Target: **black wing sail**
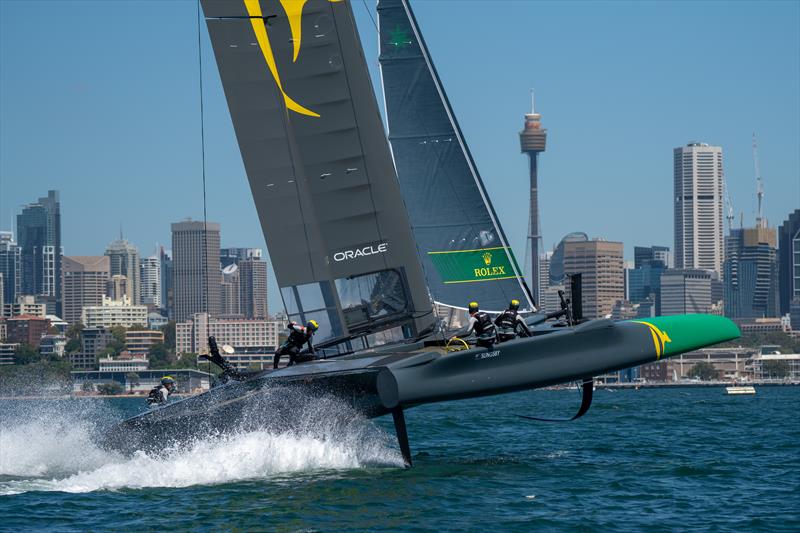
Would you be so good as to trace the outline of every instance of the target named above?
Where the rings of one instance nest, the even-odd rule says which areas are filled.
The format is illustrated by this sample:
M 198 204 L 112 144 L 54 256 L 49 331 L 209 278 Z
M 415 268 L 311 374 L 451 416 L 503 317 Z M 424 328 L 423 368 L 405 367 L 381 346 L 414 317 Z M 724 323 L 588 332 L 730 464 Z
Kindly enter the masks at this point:
M 379 331 L 383 340 L 393 340 L 416 335 L 433 325 L 432 306 L 416 251 L 381 119 L 349 2 L 323 0 L 201 0 L 247 175 L 287 312 L 294 321 L 316 319 L 320 325 L 319 340 Z
M 380 0 L 378 4 L 380 35 L 380 65 L 392 153 L 428 284 L 434 301 L 447 306 L 464 308 L 470 300 L 478 300 L 482 308 L 489 310 L 503 310 L 511 299 L 517 299 L 531 310 L 533 302 L 456 120 L 408 2 L 404 0 Z

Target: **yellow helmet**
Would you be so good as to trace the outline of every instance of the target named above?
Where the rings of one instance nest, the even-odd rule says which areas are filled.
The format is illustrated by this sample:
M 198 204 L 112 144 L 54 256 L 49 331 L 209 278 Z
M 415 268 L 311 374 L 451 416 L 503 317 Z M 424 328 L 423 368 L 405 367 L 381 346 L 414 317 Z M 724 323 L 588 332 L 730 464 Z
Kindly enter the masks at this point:
M 520 303 L 518 300 L 514 299 L 512 299 L 510 303 L 510 309 L 514 310 L 518 310 L 520 305 Z
M 307 328 L 308 328 L 313 332 L 317 331 L 319 327 L 319 326 L 316 320 L 311 319 L 313 320 L 309 320 L 307 324 Z
M 471 313 L 478 312 L 479 310 L 479 306 L 477 302 L 470 302 L 468 306 L 469 312 Z
M 174 384 L 175 382 L 174 378 L 171 376 L 165 376 L 161 378 L 161 381 L 162 385 Z

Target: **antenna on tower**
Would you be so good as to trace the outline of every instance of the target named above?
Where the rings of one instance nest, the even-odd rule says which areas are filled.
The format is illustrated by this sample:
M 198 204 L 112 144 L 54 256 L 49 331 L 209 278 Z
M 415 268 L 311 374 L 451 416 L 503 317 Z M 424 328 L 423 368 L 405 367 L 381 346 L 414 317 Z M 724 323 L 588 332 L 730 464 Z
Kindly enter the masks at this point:
M 531 114 L 534 114 L 535 112 L 535 96 L 534 89 L 532 88 L 530 89 L 531 101 Z
M 729 232 L 733 231 L 733 226 L 735 217 L 731 199 L 729 189 L 725 181 L 725 197 L 726 209 L 727 213 L 725 218 L 727 219 Z
M 756 135 L 753 132 L 752 143 L 753 158 L 754 164 L 754 169 L 757 187 L 757 193 L 758 207 L 756 221 L 756 227 L 765 227 L 765 220 L 763 216 L 763 202 L 764 192 L 763 183 L 761 175 L 757 147 Z

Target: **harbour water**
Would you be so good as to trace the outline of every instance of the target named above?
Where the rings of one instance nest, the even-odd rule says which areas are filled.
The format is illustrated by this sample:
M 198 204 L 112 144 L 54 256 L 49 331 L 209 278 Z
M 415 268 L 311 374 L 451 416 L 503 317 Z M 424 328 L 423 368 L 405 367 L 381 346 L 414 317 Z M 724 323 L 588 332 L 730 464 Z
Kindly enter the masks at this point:
M 597 391 L 593 409 L 581 420 L 567 424 L 537 423 L 516 418 L 513 413 L 565 417 L 579 402 L 574 391 L 537 391 L 415 408 L 407 412 L 415 468 L 404 470 L 389 420 L 356 420 L 326 431 L 310 426 L 286 433 L 257 432 L 228 436 L 214 436 L 157 457 L 141 454 L 127 458 L 96 448 L 91 438 L 102 426 L 143 409 L 140 399 L 0 402 L 0 531 L 240 530 L 330 531 L 336 529 L 369 530 L 491 530 L 501 531 L 616 530 L 620 531 L 710 529 L 716 531 L 800 531 L 800 424 L 797 420 L 800 387 L 761 387 L 755 396 L 731 397 L 722 388 Z

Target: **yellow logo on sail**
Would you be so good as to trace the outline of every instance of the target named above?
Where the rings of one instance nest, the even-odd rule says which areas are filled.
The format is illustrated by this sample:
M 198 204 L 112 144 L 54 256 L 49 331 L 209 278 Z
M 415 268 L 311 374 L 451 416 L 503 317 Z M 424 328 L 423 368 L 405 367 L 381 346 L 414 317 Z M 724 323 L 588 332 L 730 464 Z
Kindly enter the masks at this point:
M 656 352 L 657 360 L 664 354 L 666 347 L 666 343 L 671 343 L 672 341 L 666 332 L 662 330 L 650 323 L 643 321 L 634 321 L 634 322 L 646 325 L 649 329 L 652 336 Z
M 313 117 L 320 117 L 319 114 L 301 105 L 292 99 L 284 90 L 277 67 L 267 30 L 266 22 L 263 16 L 259 0 L 243 0 L 259 46 L 269 69 L 278 87 L 282 94 L 287 108 L 300 114 Z M 308 0 L 279 0 L 286 13 L 292 35 L 293 51 L 293 63 L 297 60 L 301 48 L 302 32 L 302 10 Z M 343 0 L 327 0 L 331 3 L 341 2 Z
M 483 257 L 484 262 L 487 266 L 491 265 L 492 254 L 489 252 L 485 252 L 482 257 Z

